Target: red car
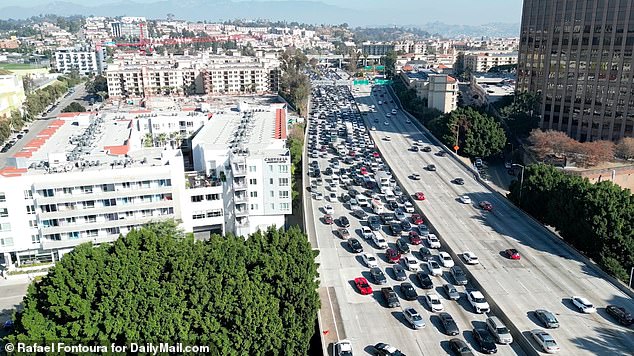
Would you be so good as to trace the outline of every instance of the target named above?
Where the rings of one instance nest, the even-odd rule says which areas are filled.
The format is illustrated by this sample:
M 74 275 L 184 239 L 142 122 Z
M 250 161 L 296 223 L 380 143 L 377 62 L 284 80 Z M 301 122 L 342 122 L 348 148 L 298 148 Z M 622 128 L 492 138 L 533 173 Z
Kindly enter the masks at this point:
M 418 245 L 422 244 L 422 240 L 418 233 L 415 231 L 410 231 L 409 234 L 409 240 L 412 245 Z
M 419 214 L 412 214 L 411 218 L 413 223 L 413 224 L 418 225 L 423 224 L 424 222 L 422 218 Z
M 423 192 L 416 192 L 415 195 L 416 200 L 425 200 L 425 196 Z
M 515 249 L 511 248 L 512 249 L 508 249 L 505 251 L 508 258 L 515 260 L 520 260 L 521 258 L 521 257 L 519 253 L 520 252 Z
M 381 155 L 377 152 L 373 152 L 373 154 L 372 154 L 374 158 L 379 158 L 380 156 Z
M 386 256 L 389 262 L 393 263 L 397 263 L 400 261 L 401 255 L 397 250 L 391 248 L 386 250 Z
M 366 167 L 361 167 L 360 170 L 360 174 L 363 175 L 368 175 L 369 172 L 367 171 Z
M 356 154 L 357 153 L 353 150 L 350 150 L 349 152 L 349 156 L 354 157 Z
M 328 214 L 324 215 L 324 223 L 329 225 L 333 224 L 333 220 L 332 215 Z
M 479 204 L 480 208 L 487 211 L 492 211 L 493 207 L 491 203 L 487 201 L 480 201 Z
M 366 278 L 362 277 L 354 278 L 354 282 L 357 288 L 362 295 L 369 295 L 373 293 L 372 287 L 369 284 Z

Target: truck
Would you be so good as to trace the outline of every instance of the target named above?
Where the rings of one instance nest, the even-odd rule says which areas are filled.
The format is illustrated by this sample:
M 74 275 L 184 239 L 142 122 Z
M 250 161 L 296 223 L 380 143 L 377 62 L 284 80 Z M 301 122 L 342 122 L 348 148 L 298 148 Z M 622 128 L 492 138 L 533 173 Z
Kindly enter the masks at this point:
M 385 212 L 385 209 L 383 204 L 380 200 L 376 199 L 372 199 L 371 205 L 374 213 L 377 214 L 381 214 Z

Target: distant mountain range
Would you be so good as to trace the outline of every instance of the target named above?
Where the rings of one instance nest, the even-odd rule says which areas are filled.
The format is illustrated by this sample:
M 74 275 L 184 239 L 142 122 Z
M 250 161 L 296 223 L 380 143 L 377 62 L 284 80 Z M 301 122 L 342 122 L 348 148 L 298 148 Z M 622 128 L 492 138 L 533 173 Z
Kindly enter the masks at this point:
M 340 24 L 345 22 L 352 26 L 386 26 L 385 12 L 355 7 L 355 9 L 326 4 L 322 2 L 305 0 L 289 1 L 276 1 L 272 0 L 256 1 L 208 0 L 164 0 L 150 3 L 138 3 L 131 1 L 115 3 L 106 3 L 96 6 L 87 6 L 65 1 L 56 1 L 28 7 L 24 6 L 7 6 L 0 9 L 0 18 L 5 19 L 11 18 L 22 19 L 43 14 L 98 16 L 144 16 L 151 19 L 167 18 L 167 14 L 174 14 L 176 18 L 194 21 L 220 21 L 238 19 L 266 19 L 274 21 L 282 20 L 316 24 Z M 493 24 L 477 26 L 459 25 L 451 25 L 435 22 L 425 25 L 417 24 L 413 25 L 431 33 L 436 33 L 446 36 L 517 36 L 519 32 L 519 24 Z M 412 24 L 418 17 L 414 14 L 405 12 L 402 16 L 404 22 Z M 398 27 L 403 24 L 390 24 Z

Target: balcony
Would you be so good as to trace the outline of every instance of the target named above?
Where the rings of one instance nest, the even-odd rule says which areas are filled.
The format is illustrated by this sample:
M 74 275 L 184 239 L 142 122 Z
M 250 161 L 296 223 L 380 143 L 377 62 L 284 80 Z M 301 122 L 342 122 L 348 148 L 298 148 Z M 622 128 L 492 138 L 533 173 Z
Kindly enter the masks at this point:
M 249 210 L 246 208 L 236 208 L 235 211 L 235 216 L 238 217 L 244 217 L 249 215 Z
M 247 185 L 245 179 L 236 179 L 234 182 L 233 187 L 234 185 L 234 190 L 237 191 L 247 190 Z
M 239 194 L 241 195 L 236 194 L 234 197 L 234 200 L 235 204 L 245 204 L 248 202 L 248 198 L 246 194 Z
M 234 177 L 242 177 L 246 176 L 247 171 L 246 170 L 246 165 L 242 165 L 234 164 L 233 167 L 233 173 Z
M 185 172 L 186 184 L 186 188 L 189 189 L 209 187 L 216 187 L 222 185 L 222 181 L 218 178 L 211 177 L 199 172 Z

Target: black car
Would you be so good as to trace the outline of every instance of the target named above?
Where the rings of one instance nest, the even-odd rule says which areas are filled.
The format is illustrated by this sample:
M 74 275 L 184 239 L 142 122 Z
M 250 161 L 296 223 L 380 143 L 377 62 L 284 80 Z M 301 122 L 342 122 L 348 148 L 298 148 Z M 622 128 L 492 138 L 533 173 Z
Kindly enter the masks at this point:
M 351 226 L 348 218 L 345 216 L 341 216 L 339 220 L 341 226 L 346 228 Z
M 400 222 L 400 224 L 402 231 L 410 231 L 412 228 L 411 224 L 408 221 L 404 220 Z
M 374 267 L 370 269 L 370 274 L 372 278 L 375 283 L 380 285 L 385 284 L 387 283 L 387 279 L 385 275 L 381 269 L 377 267 Z
M 633 322 L 632 314 L 628 312 L 625 308 L 619 306 L 613 305 L 609 305 L 606 307 L 606 311 L 612 316 L 618 320 L 622 325 L 627 326 L 631 325 L 634 321 Z
M 454 279 L 456 285 L 466 285 L 468 281 L 465 273 L 460 266 L 454 265 L 456 266 L 454 266 L 450 268 L 450 272 Z
M 360 209 L 356 209 L 350 214 L 361 220 L 363 220 L 368 218 L 368 215 L 364 210 Z
M 396 200 L 399 204 L 405 204 L 408 200 L 409 199 L 405 196 L 407 195 L 401 195 L 397 197 Z
M 396 348 L 385 343 L 376 343 L 378 344 L 374 345 L 374 349 L 376 353 L 376 355 L 381 356 L 406 356 L 406 355 Z
M 456 178 L 453 180 L 453 184 L 454 183 L 458 185 L 464 185 L 465 183 L 464 179 L 462 178 Z
M 433 283 L 431 279 L 428 274 L 423 271 L 418 271 L 416 274 L 420 283 L 422 288 L 425 289 L 432 289 L 433 287 Z
M 396 242 L 396 246 L 399 251 L 403 254 L 405 254 L 410 253 L 410 249 L 408 244 L 402 239 L 397 239 Z
M 345 194 L 341 196 L 341 199 L 343 203 L 347 203 L 352 199 L 349 195 Z
M 383 213 L 380 215 L 383 223 L 384 224 L 388 224 L 391 222 L 396 220 L 396 218 L 394 214 L 392 213 Z
M 466 342 L 460 339 L 456 338 L 449 340 L 451 350 L 457 355 L 462 356 L 474 356 L 474 354 L 466 343 Z
M 392 268 L 394 274 L 397 281 L 404 281 L 407 279 L 407 275 L 403 267 L 399 264 L 395 264 Z
M 403 231 L 401 226 L 400 223 L 395 222 L 391 222 L 393 223 L 390 223 L 390 232 L 392 236 L 400 236 L 401 232 Z
M 421 261 L 426 262 L 433 258 L 432 252 L 426 247 L 422 246 L 424 247 L 421 247 L 419 252 L 421 257 Z
M 419 151 L 419 147 L 417 146 L 413 146 L 409 149 L 413 152 L 417 152 Z
M 395 210 L 399 207 L 398 203 L 395 201 L 391 201 L 386 204 L 387 208 L 394 211 Z
M 386 303 L 389 308 L 391 308 L 400 307 L 400 303 L 397 295 L 394 290 L 390 287 L 383 287 L 385 288 L 381 288 L 381 292 Z
M 332 175 L 333 171 L 329 166 L 323 173 L 326 175 Z
M 454 336 L 459 334 L 459 329 L 455 321 L 449 313 L 445 312 L 440 312 L 438 315 L 445 331 L 446 336 L 447 335 Z
M 400 286 L 401 293 L 403 294 L 405 300 L 412 301 L 417 300 L 418 296 L 418 295 L 415 289 L 410 282 L 402 282 Z
M 436 171 L 436 166 L 434 164 L 430 164 L 426 167 L 428 171 Z
M 441 150 L 442 151 L 438 151 L 436 154 L 437 156 L 442 157 L 446 156 L 446 152 Z
M 371 215 L 373 216 L 369 216 L 368 221 L 368 225 L 372 231 L 377 231 L 381 229 L 381 222 L 379 217 L 375 215 Z
M 354 189 L 350 189 L 348 192 L 349 195 L 354 198 L 355 197 L 360 193 Z
M 421 150 L 424 152 L 431 152 L 432 150 L 430 146 L 426 146 Z
M 486 353 L 497 353 L 497 348 L 494 336 L 486 329 L 482 328 L 473 328 L 473 334 L 476 341 L 480 347 L 481 352 Z
M 354 253 L 358 253 L 363 252 L 363 248 L 360 242 L 355 238 L 349 238 L 347 241 L 347 243 L 349 247 Z

